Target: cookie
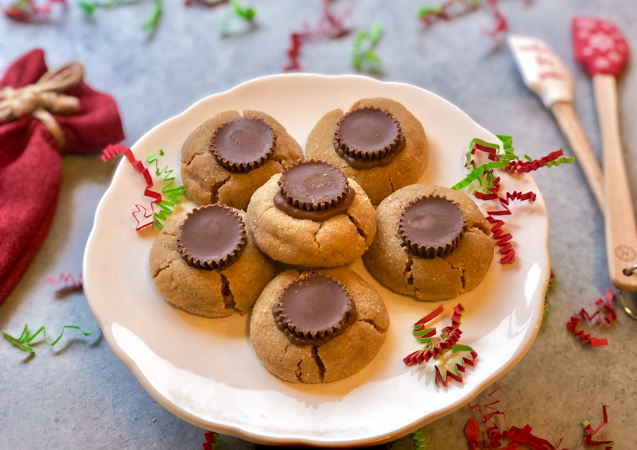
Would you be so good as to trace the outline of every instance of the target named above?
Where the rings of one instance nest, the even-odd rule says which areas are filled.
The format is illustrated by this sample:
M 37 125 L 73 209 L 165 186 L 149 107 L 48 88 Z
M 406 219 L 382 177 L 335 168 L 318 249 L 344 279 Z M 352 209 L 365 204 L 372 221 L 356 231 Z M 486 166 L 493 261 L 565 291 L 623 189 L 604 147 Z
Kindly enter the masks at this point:
M 328 113 L 318 122 L 308 137 L 306 148 L 306 157 L 326 161 L 340 168 L 346 176 L 353 179 L 362 186 L 374 205 L 378 204 L 391 193 L 407 185 L 416 183 L 427 167 L 429 152 L 427 137 L 422 125 L 417 118 L 398 102 L 384 98 L 372 98 L 357 101 L 346 114 L 341 110 L 335 110 Z
M 182 147 L 181 158 L 181 177 L 188 196 L 200 204 L 220 203 L 236 208 L 245 210 L 254 191 L 269 179 L 273 174 L 278 173 L 289 163 L 303 158 L 302 149 L 279 122 L 263 112 L 245 110 L 242 115 L 235 111 L 226 111 L 213 116 L 193 131 L 186 139 Z
M 286 381 L 296 383 L 323 383 L 337 381 L 358 372 L 373 359 L 384 342 L 389 324 L 389 317 L 382 299 L 376 291 L 351 270 L 344 268 L 335 268 L 304 272 L 292 269 L 281 273 L 266 286 L 254 306 L 250 322 L 250 339 L 256 354 L 265 368 L 274 375 Z
M 149 261 L 151 278 L 157 290 L 164 299 L 187 312 L 206 317 L 226 317 L 237 311 L 243 315 L 249 311 L 263 288 L 275 275 L 275 264 L 261 253 L 245 229 L 243 211 L 219 205 L 208 205 L 175 217 L 169 221 L 159 234 L 152 246 Z
M 445 187 L 417 184 L 402 188 L 383 200 L 377 207 L 378 226 L 375 240 L 363 257 L 366 267 L 379 282 L 397 292 L 413 296 L 421 300 L 434 301 L 454 298 L 475 288 L 485 276 L 493 259 L 494 244 L 488 224 L 478 207 L 466 194 Z
M 255 192 L 247 209 L 246 224 L 258 247 L 271 258 L 284 263 L 306 267 L 334 267 L 346 264 L 361 256 L 373 241 L 376 229 L 376 213 L 363 189 L 354 180 L 346 178 L 338 168 L 321 161 L 304 161 L 295 163 L 284 170 L 283 174 L 277 174 Z

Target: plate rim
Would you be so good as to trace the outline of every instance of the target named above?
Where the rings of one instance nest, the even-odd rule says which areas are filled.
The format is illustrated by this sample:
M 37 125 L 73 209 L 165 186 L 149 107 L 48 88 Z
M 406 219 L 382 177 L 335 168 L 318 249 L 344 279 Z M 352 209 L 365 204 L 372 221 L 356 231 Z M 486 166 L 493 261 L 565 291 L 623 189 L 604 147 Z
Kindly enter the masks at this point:
M 121 362 L 130 370 L 141 385 L 151 397 L 169 412 L 195 426 L 206 429 L 213 425 L 214 431 L 243 439 L 268 445 L 301 445 L 346 448 L 381 444 L 395 440 L 455 411 L 475 398 L 490 385 L 497 381 L 520 362 L 529 350 L 539 331 L 542 321 L 543 302 L 537 302 L 538 322 L 534 325 L 529 325 L 530 333 L 526 334 L 520 345 L 510 359 L 470 392 L 456 401 L 449 404 L 436 413 L 424 417 L 395 430 L 390 435 L 374 438 L 362 438 L 345 440 L 336 440 L 309 438 L 300 438 L 288 439 L 277 436 L 270 436 L 245 430 L 239 426 L 234 426 L 210 423 L 186 411 L 163 396 L 141 371 L 137 364 L 117 342 L 113 335 L 111 324 L 96 313 L 89 293 L 91 284 L 87 260 L 96 237 L 97 221 L 99 212 L 114 186 L 113 182 L 126 164 L 122 159 L 118 164 L 110 183 L 96 207 L 92 228 L 85 247 L 82 266 L 87 303 L 99 325 L 110 349 Z M 371 77 L 359 75 L 328 75 L 308 73 L 278 74 L 264 76 L 245 81 L 227 90 L 207 96 L 199 100 L 180 113 L 170 117 L 155 126 L 138 138 L 131 148 L 133 155 L 138 144 L 171 121 L 177 120 L 202 104 L 241 89 L 247 85 L 262 83 L 274 79 L 288 78 L 345 79 L 372 81 L 383 85 L 405 86 L 424 91 L 436 97 L 471 121 L 474 125 L 495 138 L 496 136 L 478 123 L 459 107 L 432 91 L 407 83 L 382 81 Z M 534 191 L 541 200 L 543 211 L 546 217 L 546 267 L 550 267 L 549 242 L 549 218 L 543 198 L 538 186 L 529 174 L 523 174 L 534 184 Z M 550 271 L 546 276 L 539 291 L 545 296 L 550 280 Z

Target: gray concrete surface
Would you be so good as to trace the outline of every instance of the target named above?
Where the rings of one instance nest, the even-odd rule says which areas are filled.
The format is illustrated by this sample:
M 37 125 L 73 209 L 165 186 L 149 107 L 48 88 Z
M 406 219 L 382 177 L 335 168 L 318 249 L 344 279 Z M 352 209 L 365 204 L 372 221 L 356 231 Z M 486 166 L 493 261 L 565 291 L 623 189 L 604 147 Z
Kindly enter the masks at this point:
M 156 124 L 176 114 L 204 96 L 222 91 L 251 78 L 280 72 L 285 63 L 289 31 L 319 16 L 320 1 L 253 0 L 260 16 L 256 30 L 222 38 L 217 28 L 227 9 L 185 8 L 179 0 L 165 0 L 165 13 L 156 32 L 150 37 L 139 29 L 153 8 L 150 0 L 111 10 L 99 10 L 93 19 L 86 19 L 73 0 L 68 10 L 58 24 L 22 25 L 0 18 L 0 68 L 6 67 L 14 58 L 36 46 L 45 48 L 51 68 L 75 58 L 85 62 L 89 84 L 113 94 L 120 105 L 129 145 Z M 566 321 L 583 305 L 589 305 L 608 288 L 602 217 L 577 165 L 542 171 L 534 175 L 547 201 L 551 224 L 550 254 L 557 277 L 550 313 L 529 352 L 518 365 L 498 382 L 500 405 L 510 425 L 530 424 L 536 433 L 555 442 L 564 436 L 564 447 L 575 448 L 580 442 L 583 421 L 601 422 L 601 404 L 609 404 L 610 423 L 599 437 L 615 439 L 617 449 L 637 448 L 637 355 L 632 344 L 637 324 L 621 312 L 617 323 L 601 331 L 610 341 L 608 348 L 586 349 L 564 330 Z M 153 400 L 111 352 L 101 337 L 67 338 L 53 349 L 40 345 L 32 359 L 1 339 L 0 344 L 0 448 L 14 449 L 49 448 L 200 448 L 204 432 L 172 415 Z M 429 89 L 450 100 L 492 132 L 512 135 L 519 151 L 537 156 L 562 147 L 571 153 L 551 116 L 523 84 L 506 46 L 479 33 L 493 22 L 486 8 L 425 30 L 415 18 L 417 8 L 427 2 L 359 0 L 350 23 L 356 29 L 380 21 L 385 28 L 378 50 L 385 64 L 384 80 L 406 82 Z M 109 183 L 116 163 L 103 164 L 98 157 L 67 156 L 64 161 L 63 184 L 58 210 L 50 235 L 17 289 L 0 309 L 0 330 L 18 334 L 26 322 L 33 327 L 44 324 L 54 330 L 69 322 L 90 329 L 98 327 L 81 292 L 59 299 L 44 280 L 63 271 L 79 272 L 96 205 Z M 518 0 L 500 1 L 513 32 L 541 37 L 552 44 L 573 71 L 576 85 L 577 110 L 593 147 L 599 154 L 600 138 L 590 80 L 571 58 L 569 19 L 575 14 L 597 14 L 613 20 L 624 30 L 630 43 L 637 44 L 637 11 L 632 0 L 536 0 L 528 4 Z M 633 195 L 637 200 L 637 130 L 633 125 L 637 109 L 637 73 L 629 67 L 620 84 L 621 125 Z M 328 74 L 352 73 L 349 57 L 354 36 L 339 40 L 309 43 L 303 50 L 304 71 Z M 463 429 L 471 413 L 464 408 L 423 428 L 427 449 L 466 449 Z M 253 444 L 223 436 L 220 448 L 254 448 Z M 412 448 L 410 437 L 397 441 L 393 448 Z M 491 387 L 477 398 L 485 402 Z

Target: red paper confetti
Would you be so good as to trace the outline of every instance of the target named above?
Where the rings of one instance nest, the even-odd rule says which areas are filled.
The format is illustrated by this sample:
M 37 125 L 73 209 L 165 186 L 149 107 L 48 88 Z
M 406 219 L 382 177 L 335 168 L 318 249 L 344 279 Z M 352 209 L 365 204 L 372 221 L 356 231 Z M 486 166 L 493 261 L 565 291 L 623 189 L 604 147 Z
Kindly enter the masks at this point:
M 545 156 L 539 159 L 522 161 L 523 160 L 514 160 L 510 162 L 508 166 L 504 167 L 503 170 L 510 173 L 528 173 L 537 170 L 542 167 L 546 166 L 551 167 L 551 163 L 560 159 L 563 155 L 563 151 L 561 148 L 560 150 L 552 152 Z
M 495 24 L 491 30 L 483 30 L 483 34 L 484 33 L 494 38 L 508 30 L 508 22 L 506 18 L 498 6 L 495 0 L 486 0 L 486 2 L 489 7 L 491 12 L 496 20 Z
M 154 186 L 149 170 L 145 167 L 141 161 L 136 160 L 131 150 L 127 148 L 124 153 L 128 160 L 143 176 L 147 186 L 144 192 L 144 195 L 154 200 L 153 203 L 160 203 L 162 199 L 161 194 L 154 191 L 150 189 Z
M 154 214 L 154 203 L 150 203 L 150 208 L 152 209 L 148 212 L 147 208 L 142 205 L 137 204 L 135 205 L 136 209 L 132 214 L 137 224 L 135 230 L 139 231 L 145 228 L 152 226 L 154 222 L 153 218 Z M 139 215 L 141 213 L 143 219 L 151 219 L 148 221 L 144 221 L 140 220 Z
M 82 273 L 81 271 L 76 279 L 71 272 L 67 273 L 61 273 L 57 279 L 49 277 L 46 278 L 47 285 L 53 287 L 58 288 L 71 287 L 75 290 L 80 290 L 83 288 Z
M 202 445 L 203 446 L 203 450 L 216 450 L 218 447 L 217 439 L 219 438 L 219 434 L 211 431 L 207 431 L 203 434 L 206 440 Z
M 123 153 L 130 162 L 144 178 L 146 185 L 144 195 L 152 199 L 151 206 L 151 214 L 147 216 L 148 209 L 141 205 L 136 205 L 136 210 L 132 214 L 135 219 L 137 224 L 136 229 L 138 231 L 152 225 L 153 221 L 145 223 L 140 223 L 138 216 L 143 209 L 143 217 L 146 218 L 151 217 L 154 212 L 153 204 L 162 202 L 162 195 L 159 193 L 151 189 L 154 185 L 151 174 L 141 161 L 135 159 L 131 149 L 120 145 L 111 145 L 103 150 L 101 158 L 103 161 L 107 161 L 117 155 Z
M 598 441 L 593 439 L 593 436 L 599 432 L 608 422 L 607 411 L 608 405 L 602 405 L 603 413 L 603 420 L 601 424 L 595 429 L 593 429 L 589 421 L 584 421 L 584 436 L 579 446 L 580 449 L 584 443 L 589 446 L 596 446 L 605 445 L 604 450 L 611 450 L 614 446 L 614 441 Z
M 199 4 L 208 7 L 215 7 L 229 2 L 229 0 L 185 0 L 184 2 L 185 6 L 189 6 L 192 4 Z
M 448 21 L 480 8 L 480 0 L 448 0 L 438 7 L 424 7 L 419 10 L 418 16 L 425 26 L 430 26 L 440 20 Z M 485 0 L 490 10 L 496 21 L 493 27 L 488 30 L 483 30 L 484 33 L 494 38 L 508 30 L 508 21 L 495 0 Z M 522 0 L 527 4 L 530 0 Z
M 44 22 L 48 20 L 52 9 L 53 4 L 58 3 L 66 7 L 67 5 L 66 0 L 46 0 L 41 4 L 34 0 L 18 0 L 3 10 L 5 16 L 12 20 L 17 21 L 30 23 L 37 22 Z
M 572 316 L 566 325 L 567 329 L 571 333 L 582 342 L 588 343 L 593 347 L 605 346 L 609 343 L 606 338 L 600 338 L 594 337 L 581 329 L 576 329 L 582 319 L 592 324 L 599 325 L 604 321 L 606 324 L 610 324 L 617 319 L 617 315 L 612 305 L 614 297 L 613 291 L 609 289 L 605 293 L 606 301 L 601 298 L 596 300 L 595 304 L 598 308 L 593 314 L 589 314 L 584 308 L 580 309 L 579 316 Z M 606 314 L 602 319 L 602 309 Z
M 307 23 L 303 25 L 303 30 L 292 32 L 290 36 L 290 46 L 287 52 L 289 59 L 289 63 L 282 69 L 285 71 L 301 70 L 301 65 L 299 60 L 301 48 L 307 39 L 323 37 L 326 38 L 338 38 L 344 36 L 350 32 L 350 29 L 344 26 L 344 21 L 351 13 L 354 4 L 354 0 L 350 0 L 348 7 L 344 13 L 339 16 L 332 12 L 331 7 L 331 0 L 323 0 L 323 4 L 322 15 L 316 28 L 311 28 Z
M 493 396 L 500 388 L 500 386 L 487 395 L 494 400 L 483 405 L 477 404 L 472 406 L 469 402 L 468 406 L 469 410 L 478 409 L 483 424 L 488 424 L 486 431 L 485 429 L 486 438 L 481 438 L 482 432 L 478 423 L 474 418 L 469 419 L 464 431 L 467 438 L 468 447 L 470 450 L 485 449 L 519 449 L 518 444 L 523 445 L 534 450 L 556 450 L 560 445 L 563 439 L 560 439 L 556 447 L 547 440 L 540 438 L 532 434 L 532 427 L 527 423 L 522 429 L 514 426 L 508 427 L 506 424 L 506 418 L 503 412 L 494 406 L 501 402 Z M 505 431 L 501 430 L 500 426 L 495 422 L 494 417 L 501 415 L 505 423 Z M 485 413 L 481 407 L 490 410 Z M 501 442 L 506 439 L 509 442 Z
M 501 204 L 501 209 L 488 211 L 486 219 L 491 225 L 492 234 L 499 248 L 500 264 L 510 264 L 515 262 L 515 252 L 512 242 L 513 236 L 504 230 L 505 223 L 501 216 L 511 215 L 509 204 L 512 200 L 525 201 L 535 201 L 537 195 L 531 191 L 524 193 L 515 191 L 505 193 L 503 198 L 500 194 L 500 178 L 493 175 L 494 169 L 501 169 L 513 174 L 527 173 L 543 167 L 553 167 L 565 163 L 574 163 L 574 158 L 563 157 L 563 151 L 559 150 L 539 159 L 535 160 L 525 155 L 523 161 L 515 155 L 510 136 L 498 136 L 503 144 L 503 153 L 498 153 L 499 146 L 479 139 L 473 139 L 470 144 L 470 149 L 467 153 L 466 167 L 472 171 L 451 189 L 462 189 L 477 180 L 483 186 L 486 182 L 485 192 L 474 192 L 474 196 L 482 200 L 495 200 Z M 478 151 L 485 153 L 491 162 L 478 166 L 474 157 Z
M 120 154 L 125 152 L 127 149 L 127 147 L 120 145 L 108 145 L 102 152 L 101 159 L 105 162 Z
M 502 388 L 499 386 L 487 395 L 490 398 L 494 400 L 483 405 L 478 404 L 472 406 L 469 402 L 467 405 L 469 410 L 473 410 L 477 408 L 479 412 L 482 419 L 482 423 L 493 422 L 493 417 L 497 415 L 502 415 L 504 418 L 504 413 L 494 407 L 496 405 L 500 403 L 500 401 L 494 397 L 494 394 Z M 491 411 L 485 414 L 482 409 L 483 406 Z M 494 423 L 491 424 L 495 425 Z
M 487 211 L 487 215 L 486 219 L 492 226 L 491 231 L 497 246 L 499 247 L 500 259 L 500 264 L 512 264 L 515 260 L 515 250 L 511 242 L 512 238 L 511 232 L 506 232 L 503 228 L 505 224 L 504 220 L 498 217 L 507 215 L 511 215 L 509 204 L 511 200 L 528 201 L 535 201 L 536 197 L 535 193 L 531 191 L 525 193 L 514 191 L 512 192 L 507 192 L 504 197 L 496 197 L 503 209 L 497 210 L 493 210 Z M 478 191 L 475 195 L 477 198 L 481 198 Z

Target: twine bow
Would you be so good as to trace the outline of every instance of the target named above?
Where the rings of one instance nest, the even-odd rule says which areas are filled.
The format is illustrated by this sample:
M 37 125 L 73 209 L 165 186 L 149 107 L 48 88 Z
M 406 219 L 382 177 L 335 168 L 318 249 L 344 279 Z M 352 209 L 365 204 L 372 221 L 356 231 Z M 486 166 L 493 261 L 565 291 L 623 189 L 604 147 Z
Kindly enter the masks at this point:
M 75 114 L 79 108 L 79 100 L 75 97 L 61 94 L 82 82 L 84 74 L 84 66 L 78 62 L 70 62 L 53 72 L 49 71 L 42 76 L 36 83 L 19 88 L 5 87 L 0 90 L 0 122 L 9 119 L 17 119 L 26 115 L 31 115 L 43 123 L 52 135 L 59 148 L 63 148 L 64 140 L 64 132 L 51 113 L 67 115 Z

